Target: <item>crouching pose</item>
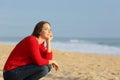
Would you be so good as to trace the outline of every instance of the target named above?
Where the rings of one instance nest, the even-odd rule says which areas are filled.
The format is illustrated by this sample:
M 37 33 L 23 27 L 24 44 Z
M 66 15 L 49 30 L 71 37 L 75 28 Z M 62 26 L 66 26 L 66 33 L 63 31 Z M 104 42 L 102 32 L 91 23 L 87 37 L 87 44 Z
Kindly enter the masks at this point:
M 4 80 L 37 80 L 43 77 L 51 70 L 52 66 L 53 66 L 54 69 L 55 67 L 55 70 L 58 70 L 59 67 L 57 63 L 53 60 L 52 61 L 52 56 L 51 43 L 50 45 L 51 41 L 51 40 L 53 37 L 51 29 L 51 26 L 49 22 L 45 21 L 40 21 L 42 22 L 37 23 L 34 29 L 32 34 L 28 36 L 27 36 L 19 42 L 11 52 L 4 66 L 3 74 Z M 44 44 L 45 43 L 47 44 Z

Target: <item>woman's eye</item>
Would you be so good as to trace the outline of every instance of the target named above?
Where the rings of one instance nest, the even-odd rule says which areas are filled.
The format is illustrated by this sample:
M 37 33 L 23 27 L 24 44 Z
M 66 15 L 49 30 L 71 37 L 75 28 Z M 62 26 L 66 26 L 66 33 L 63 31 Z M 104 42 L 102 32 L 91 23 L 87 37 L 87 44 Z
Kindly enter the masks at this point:
M 51 30 L 48 29 L 44 29 L 42 30 L 46 30 L 53 31 L 50 29 Z
M 47 29 L 42 29 L 45 30 L 49 30 Z
M 49 31 L 51 32 L 53 30 L 45 28 L 42 30 Z

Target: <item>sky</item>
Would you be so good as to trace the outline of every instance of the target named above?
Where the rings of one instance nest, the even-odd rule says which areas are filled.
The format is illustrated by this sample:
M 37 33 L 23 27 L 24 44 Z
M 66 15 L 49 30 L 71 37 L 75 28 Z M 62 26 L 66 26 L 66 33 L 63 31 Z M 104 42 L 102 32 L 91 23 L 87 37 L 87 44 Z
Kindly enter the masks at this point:
M 31 34 L 35 26 L 38 22 L 43 20 L 46 21 L 50 22 L 52 26 L 52 30 L 55 37 L 77 37 L 92 38 L 90 37 L 99 38 L 120 38 L 120 0 L 0 0 L 0 37 L 13 37 L 26 36 Z

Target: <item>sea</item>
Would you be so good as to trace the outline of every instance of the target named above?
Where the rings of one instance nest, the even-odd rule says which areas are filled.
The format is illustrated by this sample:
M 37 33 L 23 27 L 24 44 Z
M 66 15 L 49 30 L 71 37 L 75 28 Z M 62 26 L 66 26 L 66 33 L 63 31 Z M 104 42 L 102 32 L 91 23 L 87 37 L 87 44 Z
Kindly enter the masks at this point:
M 109 54 L 116 55 L 120 55 L 120 38 L 87 38 L 71 37 L 56 37 L 51 41 L 51 45 L 53 49 L 64 51 L 71 52 L 86 53 L 101 54 Z M 9 44 L 13 44 L 15 45 L 25 37 L 0 37 L 0 43 Z

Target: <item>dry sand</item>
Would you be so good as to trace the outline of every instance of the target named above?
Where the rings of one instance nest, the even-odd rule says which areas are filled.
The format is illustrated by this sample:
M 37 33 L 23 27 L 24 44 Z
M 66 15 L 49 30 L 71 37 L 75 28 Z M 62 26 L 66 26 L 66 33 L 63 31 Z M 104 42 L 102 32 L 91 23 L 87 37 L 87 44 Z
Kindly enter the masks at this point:
M 53 50 L 54 55 L 54 59 L 58 62 L 60 66 L 60 70 L 59 71 L 55 71 L 54 69 L 43 78 L 40 80 L 120 80 L 120 56 L 106 55 L 91 54 L 81 53 L 66 52 L 55 50 Z M 5 62 L 10 52 L 14 47 L 14 45 L 12 45 L 0 44 L 0 80 L 3 80 L 2 75 L 2 69 Z

